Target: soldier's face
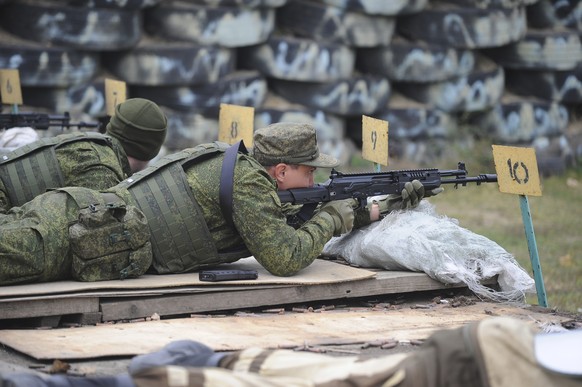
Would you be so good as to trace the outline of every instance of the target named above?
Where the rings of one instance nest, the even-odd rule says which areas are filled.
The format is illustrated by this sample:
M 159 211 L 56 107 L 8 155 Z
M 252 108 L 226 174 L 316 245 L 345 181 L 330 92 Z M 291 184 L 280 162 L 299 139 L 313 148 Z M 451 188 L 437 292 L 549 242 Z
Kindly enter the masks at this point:
M 278 189 L 283 190 L 297 188 L 303 188 L 312 187 L 314 184 L 314 173 L 317 168 L 303 165 L 288 165 L 288 163 L 282 172 L 282 178 L 278 180 Z

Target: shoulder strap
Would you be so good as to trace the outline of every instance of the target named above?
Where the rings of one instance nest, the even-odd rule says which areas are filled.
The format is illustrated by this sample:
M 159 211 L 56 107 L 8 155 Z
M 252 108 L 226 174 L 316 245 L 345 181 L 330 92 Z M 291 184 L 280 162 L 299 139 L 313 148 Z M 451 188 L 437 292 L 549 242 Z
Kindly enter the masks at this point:
M 244 144 L 243 140 L 241 140 L 234 144 L 226 150 L 221 171 L 219 194 L 219 198 L 221 206 L 222 213 L 227 223 L 230 227 L 235 228 L 232 215 L 233 211 L 233 194 L 234 172 L 238 153 L 249 154 Z

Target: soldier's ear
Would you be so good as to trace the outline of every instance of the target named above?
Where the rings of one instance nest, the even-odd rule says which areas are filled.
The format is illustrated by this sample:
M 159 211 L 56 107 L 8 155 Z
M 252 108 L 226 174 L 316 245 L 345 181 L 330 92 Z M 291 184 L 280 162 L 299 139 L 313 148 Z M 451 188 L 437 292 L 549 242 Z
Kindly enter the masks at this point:
M 286 171 L 288 170 L 288 165 L 284 163 L 280 163 L 274 166 L 274 176 L 273 176 L 278 183 L 284 182 L 285 180 Z

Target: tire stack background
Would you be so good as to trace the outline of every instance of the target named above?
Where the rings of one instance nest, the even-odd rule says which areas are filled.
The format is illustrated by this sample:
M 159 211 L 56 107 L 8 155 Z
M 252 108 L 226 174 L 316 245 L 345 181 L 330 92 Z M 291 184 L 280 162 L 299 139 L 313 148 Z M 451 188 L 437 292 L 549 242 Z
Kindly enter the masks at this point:
M 0 0 L 0 68 L 19 68 L 25 106 L 20 111 L 44 111 L 58 114 L 68 111 L 76 121 L 102 119 L 105 115 L 104 78 L 126 81 L 129 97 L 151 98 L 166 110 L 170 125 L 164 151 L 171 152 L 217 139 L 219 105 L 225 103 L 255 107 L 255 128 L 279 121 L 311 122 L 317 127 L 322 150 L 339 158 L 345 166 L 361 144 L 361 114 L 390 122 L 390 157 L 430 167 L 454 149 L 471 149 L 477 139 L 499 144 L 535 147 L 542 174 L 558 173 L 582 160 L 582 1 L 571 0 L 325 0 Z

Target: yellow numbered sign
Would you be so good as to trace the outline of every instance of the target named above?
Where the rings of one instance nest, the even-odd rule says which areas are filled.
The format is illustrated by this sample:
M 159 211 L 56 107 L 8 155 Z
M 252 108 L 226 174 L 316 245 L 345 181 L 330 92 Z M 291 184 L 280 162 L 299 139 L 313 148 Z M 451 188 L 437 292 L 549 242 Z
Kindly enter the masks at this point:
M 7 104 L 11 104 L 22 105 L 23 103 L 20 83 L 19 72 L 17 69 L 0 69 L 0 96 L 3 103 Z
M 388 137 L 389 123 L 383 120 L 377 119 L 363 115 L 362 118 L 362 155 L 364 159 L 386 166 L 388 165 Z
M 542 196 L 541 187 L 535 151 L 533 148 L 513 147 L 507 146 L 493 145 L 493 154 L 500 192 L 522 195 L 533 196 Z
M 113 116 L 115 112 L 115 107 L 119 104 L 126 101 L 127 95 L 126 86 L 126 82 L 109 79 L 105 79 L 105 87 L 106 109 L 106 114 L 109 116 Z
M 221 104 L 219 114 L 219 127 L 218 140 L 229 144 L 233 144 L 242 139 L 246 147 L 252 147 L 253 143 L 254 121 L 254 108 L 250 107 L 225 104 Z

